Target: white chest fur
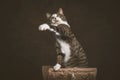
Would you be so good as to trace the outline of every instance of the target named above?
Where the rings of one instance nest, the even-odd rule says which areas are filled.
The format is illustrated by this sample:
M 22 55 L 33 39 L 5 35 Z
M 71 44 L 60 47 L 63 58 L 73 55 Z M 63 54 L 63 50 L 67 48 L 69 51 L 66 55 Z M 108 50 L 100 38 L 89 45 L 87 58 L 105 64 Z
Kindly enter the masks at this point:
M 65 58 L 64 61 L 67 62 L 70 58 L 71 51 L 70 50 L 70 45 L 64 41 L 57 39 L 58 43 L 60 44 L 62 53 L 65 54 Z

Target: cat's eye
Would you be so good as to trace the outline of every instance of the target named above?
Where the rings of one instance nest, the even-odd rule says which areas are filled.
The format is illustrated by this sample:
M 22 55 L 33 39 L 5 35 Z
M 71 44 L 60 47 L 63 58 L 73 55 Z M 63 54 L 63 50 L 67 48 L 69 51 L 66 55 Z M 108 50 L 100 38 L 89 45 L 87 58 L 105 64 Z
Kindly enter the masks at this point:
M 60 17 L 60 15 L 57 15 L 57 17 Z
M 65 17 L 61 15 L 57 15 L 57 17 L 63 18 Z

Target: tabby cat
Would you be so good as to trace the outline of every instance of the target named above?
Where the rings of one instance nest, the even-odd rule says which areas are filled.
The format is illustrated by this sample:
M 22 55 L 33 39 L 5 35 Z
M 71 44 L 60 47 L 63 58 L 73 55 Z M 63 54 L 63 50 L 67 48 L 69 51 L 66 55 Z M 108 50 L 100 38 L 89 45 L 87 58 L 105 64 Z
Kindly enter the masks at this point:
M 55 33 L 56 43 L 57 60 L 57 62 L 55 66 L 54 67 L 53 66 L 54 70 L 58 70 L 62 67 L 87 67 L 88 64 L 86 55 L 83 49 L 83 48 L 76 38 L 72 31 L 71 30 L 70 26 L 67 21 L 63 13 L 63 12 L 62 8 L 59 8 L 58 12 L 53 14 L 48 13 L 46 14 L 48 21 L 45 23 L 39 26 L 39 30 L 43 31 L 48 30 Z

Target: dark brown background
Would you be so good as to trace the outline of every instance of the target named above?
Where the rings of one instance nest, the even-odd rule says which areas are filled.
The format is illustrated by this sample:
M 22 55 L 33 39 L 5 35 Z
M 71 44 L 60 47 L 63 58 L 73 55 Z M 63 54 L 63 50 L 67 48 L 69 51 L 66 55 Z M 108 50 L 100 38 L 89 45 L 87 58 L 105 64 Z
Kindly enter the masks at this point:
M 2 34 L 1 39 L 1 57 L 0 64 L 2 76 L 0 80 L 42 80 L 41 70 L 41 66 L 44 65 L 54 65 L 56 61 L 56 56 L 54 44 L 54 38 L 51 32 L 42 32 L 38 31 L 38 26 L 43 23 L 46 21 L 45 14 L 47 12 L 53 12 L 57 11 L 59 7 L 62 7 L 72 29 L 76 36 L 83 46 L 87 53 L 89 60 L 89 66 L 92 67 L 97 67 L 98 71 L 97 80 L 120 80 L 120 75 L 119 71 L 120 65 L 119 48 L 119 29 L 118 27 L 120 19 L 119 15 L 120 13 L 118 12 L 120 8 L 118 2 L 114 1 L 106 0 L 11 0 L 5 1 L 1 2 L 0 1 L 1 18 L 1 30 Z

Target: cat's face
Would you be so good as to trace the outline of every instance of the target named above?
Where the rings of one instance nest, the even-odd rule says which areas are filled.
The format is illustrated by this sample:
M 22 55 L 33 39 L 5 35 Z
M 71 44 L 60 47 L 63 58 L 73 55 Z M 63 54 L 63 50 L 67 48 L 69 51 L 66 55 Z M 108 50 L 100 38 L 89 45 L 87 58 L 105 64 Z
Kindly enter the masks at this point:
M 63 13 L 63 12 L 62 8 L 60 8 L 57 13 L 52 14 L 48 13 L 46 14 L 47 18 L 48 20 L 49 18 L 49 21 L 50 25 L 55 26 L 57 26 L 61 24 L 67 24 L 67 21 Z

